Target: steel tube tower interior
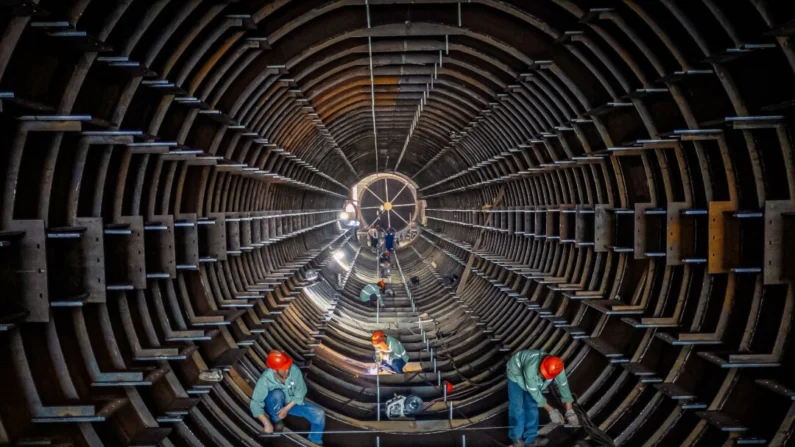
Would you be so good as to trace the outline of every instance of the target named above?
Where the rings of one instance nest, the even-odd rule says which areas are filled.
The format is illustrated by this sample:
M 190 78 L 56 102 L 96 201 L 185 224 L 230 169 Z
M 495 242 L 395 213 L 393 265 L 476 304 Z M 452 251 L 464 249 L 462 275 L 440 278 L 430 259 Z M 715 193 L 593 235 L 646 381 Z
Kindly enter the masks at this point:
M 795 155 L 791 130 L 795 108 L 795 6 L 786 0 L 0 0 L 0 445 L 105 446 L 311 446 L 306 420 L 288 416 L 284 432 L 267 435 L 248 407 L 270 350 L 287 352 L 304 375 L 310 401 L 326 411 L 326 447 L 499 446 L 509 442 L 506 363 L 514 352 L 535 348 L 560 357 L 587 428 L 553 427 L 542 410 L 540 428 L 554 446 L 599 446 L 606 436 L 614 446 L 795 446 L 795 327 Z M 379 309 L 360 302 L 360 291 L 383 273 L 368 242 L 364 217 L 399 229 L 398 242 L 387 278 L 394 292 Z M 381 330 L 403 342 L 413 369 L 403 374 L 373 375 L 371 332 Z M 383 409 L 396 394 L 420 396 L 425 409 L 413 419 L 389 419 Z M 358 182 L 376 175 L 365 191 Z

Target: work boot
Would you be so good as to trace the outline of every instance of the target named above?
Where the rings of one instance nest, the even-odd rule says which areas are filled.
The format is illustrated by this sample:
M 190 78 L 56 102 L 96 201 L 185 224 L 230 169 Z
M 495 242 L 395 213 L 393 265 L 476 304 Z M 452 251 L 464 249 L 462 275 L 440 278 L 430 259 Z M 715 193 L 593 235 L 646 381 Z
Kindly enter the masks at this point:
M 513 440 L 509 447 L 524 447 L 526 446 L 523 440 Z
M 274 428 L 274 432 L 277 433 L 283 432 L 285 428 L 284 422 L 280 420 L 273 424 Z
M 523 444 L 527 447 L 540 447 L 547 446 L 550 442 L 548 438 L 544 437 L 539 437 L 533 443 L 529 444 Z

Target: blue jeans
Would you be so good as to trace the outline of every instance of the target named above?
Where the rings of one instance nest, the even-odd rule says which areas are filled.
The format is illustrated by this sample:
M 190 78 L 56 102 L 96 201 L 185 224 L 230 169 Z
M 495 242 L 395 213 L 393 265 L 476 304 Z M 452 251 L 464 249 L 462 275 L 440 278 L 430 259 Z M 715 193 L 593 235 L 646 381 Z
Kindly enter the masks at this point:
M 387 368 L 392 370 L 396 373 L 401 374 L 403 373 L 403 370 L 406 364 L 406 362 L 401 359 L 394 359 L 396 360 L 392 360 L 391 366 L 389 363 L 384 362 L 383 365 Z
M 303 405 L 294 405 L 287 414 L 306 419 L 310 422 L 310 432 L 308 439 L 312 442 L 318 444 L 322 444 L 322 435 L 325 425 L 325 417 L 323 409 L 312 403 L 305 401 Z M 279 390 L 271 390 L 265 398 L 265 409 L 271 419 L 274 423 L 280 420 L 278 419 L 277 412 L 286 405 L 286 397 L 283 391 Z
M 537 437 L 539 420 L 539 412 L 537 403 L 529 393 L 525 391 L 516 383 L 508 379 L 509 417 L 509 438 L 512 440 L 522 440 L 528 445 L 534 443 Z

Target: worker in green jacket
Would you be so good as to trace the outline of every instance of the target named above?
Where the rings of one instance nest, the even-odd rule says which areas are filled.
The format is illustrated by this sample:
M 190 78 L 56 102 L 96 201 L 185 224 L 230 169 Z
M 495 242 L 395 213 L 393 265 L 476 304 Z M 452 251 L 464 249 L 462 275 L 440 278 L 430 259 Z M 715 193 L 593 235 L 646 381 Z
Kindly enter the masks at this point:
M 383 300 L 381 291 L 377 284 L 369 284 L 364 287 L 360 293 L 360 300 L 365 303 L 369 303 L 373 307 L 379 306 L 384 307 L 385 305 Z
M 267 368 L 257 382 L 250 403 L 250 410 L 253 416 L 261 422 L 265 433 L 284 430 L 283 421 L 288 414 L 306 419 L 310 422 L 310 432 L 308 439 L 312 442 L 322 445 L 322 435 L 325 425 L 325 417 L 323 408 L 305 400 L 307 388 L 300 370 L 288 355 L 280 351 L 271 351 L 265 360 Z
M 512 441 L 512 447 L 532 447 L 548 445 L 549 440 L 545 438 L 537 438 L 539 419 L 538 407 L 542 407 L 546 409 L 553 424 L 564 424 L 567 420 L 570 425 L 579 426 L 579 420 L 573 408 L 574 401 L 569 386 L 563 363 L 561 359 L 538 350 L 524 350 L 513 355 L 509 361 L 507 367 L 509 407 L 509 437 Z M 566 408 L 565 420 L 561 413 L 547 402 L 542 393 L 554 379 Z
M 372 343 L 376 351 L 375 355 L 375 359 L 377 366 L 384 366 L 399 374 L 403 373 L 405 365 L 408 363 L 409 359 L 405 348 L 400 341 L 393 337 L 386 335 L 383 331 L 377 330 L 372 335 Z

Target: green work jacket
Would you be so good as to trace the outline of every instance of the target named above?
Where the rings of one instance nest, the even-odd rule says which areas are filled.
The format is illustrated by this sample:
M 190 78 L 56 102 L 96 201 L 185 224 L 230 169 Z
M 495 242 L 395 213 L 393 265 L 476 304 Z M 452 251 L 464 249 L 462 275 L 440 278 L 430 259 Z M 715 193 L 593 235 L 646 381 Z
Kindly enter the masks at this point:
M 266 369 L 258 380 L 253 393 L 250 404 L 250 410 L 253 416 L 256 418 L 265 413 L 264 408 L 264 402 L 270 391 L 276 390 L 280 390 L 284 392 L 286 400 L 285 405 L 293 401 L 297 405 L 303 405 L 305 397 L 307 393 L 307 388 L 301 372 L 297 366 L 293 364 L 290 368 L 289 374 L 284 384 L 277 378 L 275 370 Z
M 389 350 L 382 350 L 378 347 L 376 347 L 376 356 L 381 356 L 382 360 L 390 364 L 396 359 L 401 359 L 408 364 L 409 359 L 406 350 L 400 341 L 390 336 L 387 336 L 386 343 Z
M 552 380 L 547 380 L 542 377 L 539 372 L 540 362 L 548 354 L 538 350 L 524 350 L 513 355 L 509 361 L 507 367 L 507 375 L 508 379 L 518 384 L 521 388 L 529 393 L 540 407 L 546 405 L 546 400 L 542 393 L 547 387 Z M 566 374 L 564 370 L 554 379 L 562 397 L 562 402 L 574 402 L 568 383 Z
M 364 287 L 360 293 L 360 301 L 370 303 L 370 295 L 375 294 L 378 296 L 378 301 L 380 306 L 383 307 L 385 306 L 383 299 L 378 286 L 374 284 L 369 284 Z

